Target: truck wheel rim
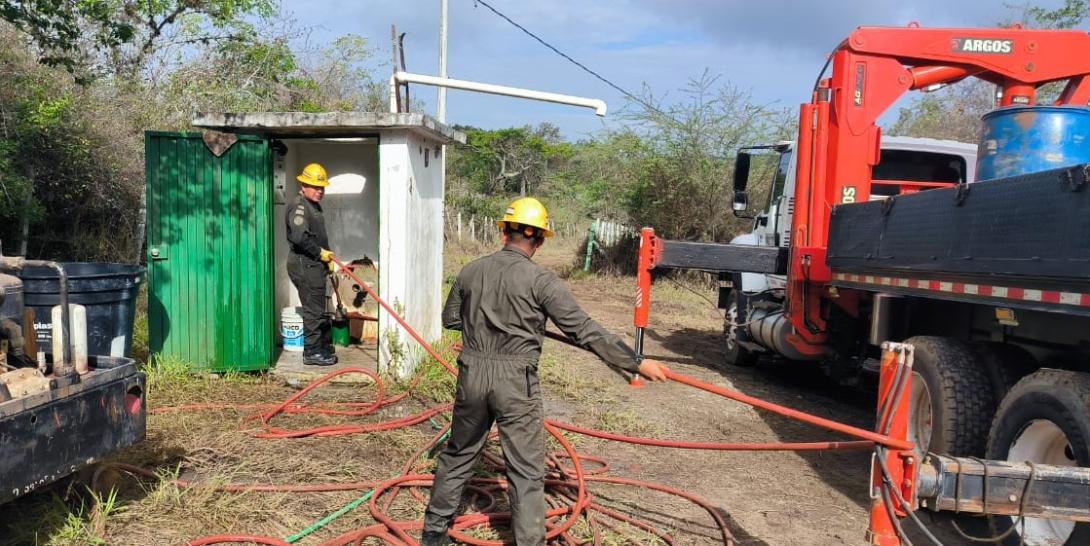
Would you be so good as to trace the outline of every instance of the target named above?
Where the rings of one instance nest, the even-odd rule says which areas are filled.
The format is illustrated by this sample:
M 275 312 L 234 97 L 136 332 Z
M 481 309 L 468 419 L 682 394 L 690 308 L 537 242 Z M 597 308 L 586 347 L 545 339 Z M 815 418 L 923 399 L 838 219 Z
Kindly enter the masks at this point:
M 1031 421 L 1012 443 L 1008 452 L 1007 461 L 1014 462 L 1030 462 L 1042 464 L 1070 466 L 1078 466 L 1068 439 L 1062 430 L 1050 420 L 1039 419 Z M 1075 522 L 1037 518 L 1024 518 L 1024 524 L 1019 524 L 1015 532 L 1022 534 L 1026 546 L 1060 546 L 1066 543 L 1075 529 Z M 1016 521 L 1011 517 L 1010 522 Z
M 930 392 L 922 376 L 918 372 L 913 372 L 911 388 L 911 400 L 912 408 L 909 425 L 909 440 L 913 442 L 918 456 L 922 456 L 929 449 L 932 437 L 933 417 L 932 405 Z
M 726 347 L 729 351 L 733 351 L 737 343 L 735 336 L 735 325 L 737 321 L 737 304 L 731 304 L 727 310 L 727 319 L 728 323 L 725 327 L 725 341 Z

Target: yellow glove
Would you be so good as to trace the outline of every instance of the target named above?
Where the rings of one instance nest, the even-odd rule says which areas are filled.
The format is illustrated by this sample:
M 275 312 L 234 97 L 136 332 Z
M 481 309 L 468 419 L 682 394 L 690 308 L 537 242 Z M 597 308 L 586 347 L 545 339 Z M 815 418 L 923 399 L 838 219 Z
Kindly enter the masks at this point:
M 331 274 L 335 272 L 336 265 L 334 262 L 330 261 L 328 262 L 327 262 L 329 273 Z
M 325 249 L 320 249 L 320 261 L 330 263 L 332 268 L 332 260 L 335 256 L 331 250 Z

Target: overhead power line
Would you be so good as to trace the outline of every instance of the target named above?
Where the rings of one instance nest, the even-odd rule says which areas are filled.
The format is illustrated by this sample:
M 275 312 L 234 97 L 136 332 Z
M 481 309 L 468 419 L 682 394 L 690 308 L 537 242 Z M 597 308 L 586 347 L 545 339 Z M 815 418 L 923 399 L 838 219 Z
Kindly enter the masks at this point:
M 625 96 L 646 108 L 677 123 L 672 117 L 638 96 L 626 90 L 554 46 L 495 8 L 484 0 L 473 0 L 480 4 L 544 46 L 568 61 Z

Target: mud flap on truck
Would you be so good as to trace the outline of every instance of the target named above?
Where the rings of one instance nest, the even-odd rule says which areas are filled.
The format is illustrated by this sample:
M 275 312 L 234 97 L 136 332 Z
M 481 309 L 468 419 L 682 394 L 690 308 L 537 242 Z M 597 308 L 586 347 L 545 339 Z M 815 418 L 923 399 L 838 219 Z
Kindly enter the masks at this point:
M 0 403 L 0 503 L 4 503 L 56 481 L 145 438 L 146 422 L 145 376 L 137 370 L 133 359 L 109 357 L 90 357 L 93 370 L 76 383 L 37 394 Z

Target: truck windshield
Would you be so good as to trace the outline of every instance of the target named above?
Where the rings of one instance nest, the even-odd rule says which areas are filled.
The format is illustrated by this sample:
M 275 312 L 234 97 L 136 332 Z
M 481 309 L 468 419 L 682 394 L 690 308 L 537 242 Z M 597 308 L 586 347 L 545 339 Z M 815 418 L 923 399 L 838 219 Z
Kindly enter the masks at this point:
M 872 168 L 872 181 L 939 182 L 953 184 L 966 182 L 966 168 L 965 159 L 961 156 L 943 153 L 891 149 L 882 151 L 879 164 Z M 899 186 L 895 184 L 887 184 L 875 183 L 871 189 L 871 194 L 887 196 L 899 194 Z
M 793 152 L 789 150 L 781 153 L 774 175 L 769 194 L 769 206 L 774 205 L 783 194 L 786 183 L 789 168 L 791 164 L 793 156 Z

